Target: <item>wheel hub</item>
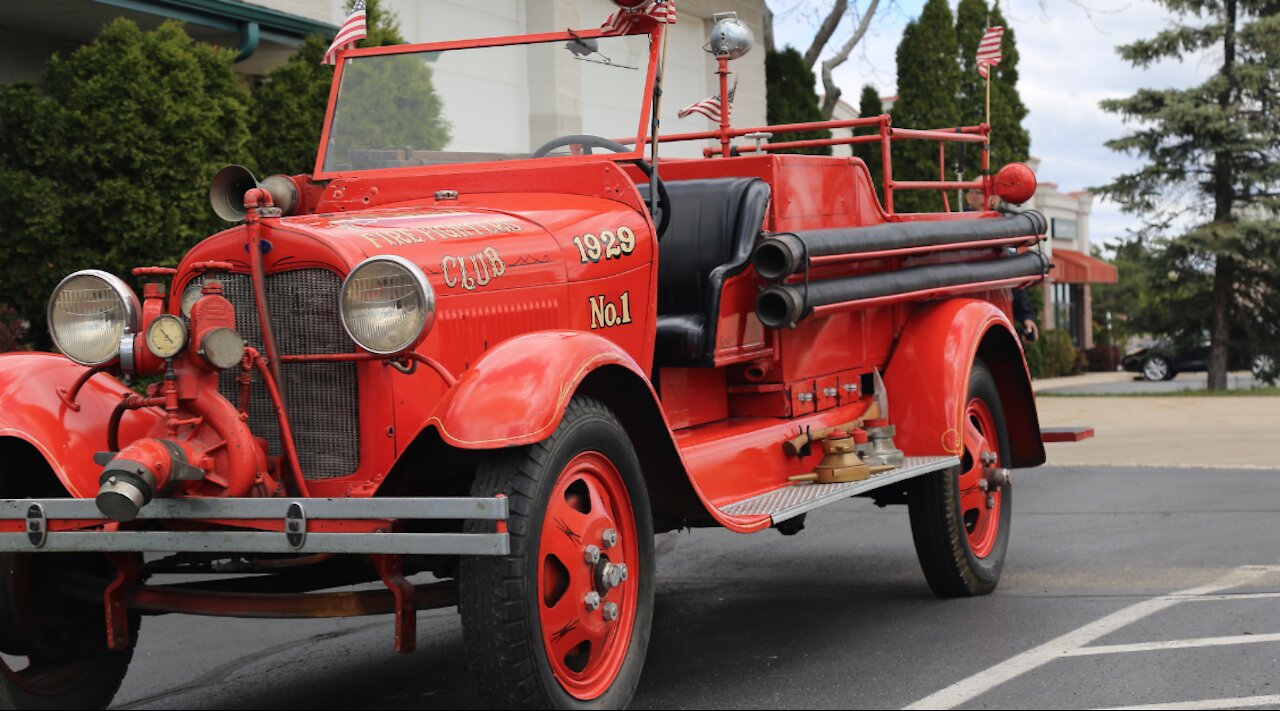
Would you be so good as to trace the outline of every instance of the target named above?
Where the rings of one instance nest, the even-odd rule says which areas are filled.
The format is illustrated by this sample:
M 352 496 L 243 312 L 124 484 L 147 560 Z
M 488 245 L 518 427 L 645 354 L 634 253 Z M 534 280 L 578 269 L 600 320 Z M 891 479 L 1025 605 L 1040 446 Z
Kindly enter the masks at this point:
M 539 620 L 548 661 L 555 676 L 566 692 L 582 701 L 597 698 L 609 688 L 621 670 L 636 621 L 640 588 L 628 579 L 635 576 L 640 554 L 628 492 L 616 467 L 599 452 L 583 452 L 569 462 L 558 478 L 547 506 L 538 552 Z

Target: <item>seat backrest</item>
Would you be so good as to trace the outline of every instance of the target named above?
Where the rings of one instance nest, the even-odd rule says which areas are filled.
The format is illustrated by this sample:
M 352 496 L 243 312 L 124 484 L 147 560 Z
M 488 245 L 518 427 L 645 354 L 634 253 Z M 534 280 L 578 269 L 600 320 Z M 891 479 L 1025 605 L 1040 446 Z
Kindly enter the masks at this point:
M 659 243 L 658 304 L 658 340 L 655 358 L 670 364 L 711 365 L 714 359 L 721 290 L 724 280 L 746 268 L 763 222 L 770 196 L 769 184 L 758 178 L 721 178 L 666 182 L 672 205 L 672 216 L 667 231 Z M 647 198 L 647 185 L 641 185 L 641 193 Z
M 667 231 L 659 245 L 659 271 L 658 314 L 707 313 L 709 323 L 714 323 L 718 309 L 720 287 L 725 277 L 738 273 L 746 266 L 762 225 L 770 193 L 768 184 L 758 178 L 718 178 L 666 182 L 666 186 L 672 202 L 672 217 Z M 647 198 L 647 185 L 642 185 L 642 194 Z

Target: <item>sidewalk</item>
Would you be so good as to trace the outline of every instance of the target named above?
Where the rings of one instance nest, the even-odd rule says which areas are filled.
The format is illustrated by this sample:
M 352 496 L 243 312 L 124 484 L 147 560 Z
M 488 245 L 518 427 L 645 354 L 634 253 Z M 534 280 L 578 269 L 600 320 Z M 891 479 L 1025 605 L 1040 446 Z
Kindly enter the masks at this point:
M 1280 397 L 1110 397 L 1042 397 L 1037 399 L 1041 427 L 1087 425 L 1095 428 L 1095 438 L 1080 442 L 1047 444 L 1048 465 L 1273 468 L 1280 474 Z M 1072 377 L 1073 384 L 1092 376 L 1132 375 L 1106 373 Z M 1054 381 L 1039 382 L 1038 390 Z
M 1088 372 L 1083 374 L 1053 378 L 1037 379 L 1032 381 L 1033 389 L 1037 392 L 1054 390 L 1066 387 L 1074 388 L 1076 387 L 1129 382 L 1134 380 L 1134 374 L 1127 372 Z

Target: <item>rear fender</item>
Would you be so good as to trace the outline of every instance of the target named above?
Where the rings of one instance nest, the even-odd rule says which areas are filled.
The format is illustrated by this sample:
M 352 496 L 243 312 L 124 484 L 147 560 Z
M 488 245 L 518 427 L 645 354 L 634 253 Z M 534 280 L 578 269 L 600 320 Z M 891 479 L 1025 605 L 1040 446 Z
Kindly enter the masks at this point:
M 96 496 L 101 467 L 92 461 L 93 454 L 107 449 L 106 426 L 112 410 L 130 390 L 109 374 L 101 373 L 92 377 L 79 392 L 76 402 L 78 410 L 65 403 L 58 393 L 58 388 L 69 389 L 86 369 L 62 356 L 49 353 L 23 352 L 0 355 L 0 444 L 7 440 L 19 440 L 27 443 L 38 452 L 68 492 L 77 497 Z M 128 411 L 122 420 L 120 442 L 127 443 L 144 436 L 161 416 L 155 409 Z M 6 484 L 5 491 L 24 491 L 23 484 Z
M 962 453 L 963 416 L 971 371 L 976 358 L 982 358 L 996 381 L 1010 439 L 1012 459 L 1010 466 L 1017 468 L 1043 465 L 1045 456 L 1030 378 L 1019 341 L 1008 317 L 992 303 L 971 299 L 953 299 L 916 308 L 904 329 L 886 369 L 884 381 L 891 405 L 891 418 L 897 427 L 896 444 L 911 456 L 958 455 Z

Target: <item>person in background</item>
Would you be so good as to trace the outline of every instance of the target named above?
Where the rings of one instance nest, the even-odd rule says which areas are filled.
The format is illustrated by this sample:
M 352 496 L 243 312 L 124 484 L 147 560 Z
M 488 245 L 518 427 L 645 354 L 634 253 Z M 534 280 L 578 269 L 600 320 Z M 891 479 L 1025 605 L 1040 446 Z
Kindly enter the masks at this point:
M 1018 327 L 1019 332 L 1023 340 L 1028 343 L 1032 343 L 1038 339 L 1038 329 L 1035 319 L 1035 313 L 1032 307 L 1027 292 L 1023 289 L 1012 289 L 1012 295 L 1014 320 Z M 966 192 L 965 199 L 964 211 L 980 211 L 984 210 L 983 201 L 983 194 L 981 190 L 971 189 Z

